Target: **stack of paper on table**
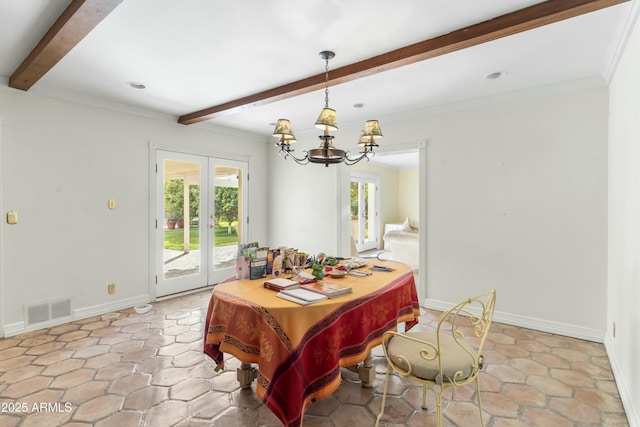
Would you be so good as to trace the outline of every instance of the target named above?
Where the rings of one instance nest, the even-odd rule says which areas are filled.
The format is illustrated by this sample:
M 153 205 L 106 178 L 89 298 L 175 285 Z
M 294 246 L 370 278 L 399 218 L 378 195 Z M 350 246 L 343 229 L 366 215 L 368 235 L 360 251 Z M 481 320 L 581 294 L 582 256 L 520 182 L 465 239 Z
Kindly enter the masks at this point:
M 296 287 L 294 288 L 288 288 L 284 289 L 277 294 L 278 297 L 303 305 L 307 305 L 310 304 L 327 299 L 327 296 L 322 294 L 305 289 L 301 287 Z

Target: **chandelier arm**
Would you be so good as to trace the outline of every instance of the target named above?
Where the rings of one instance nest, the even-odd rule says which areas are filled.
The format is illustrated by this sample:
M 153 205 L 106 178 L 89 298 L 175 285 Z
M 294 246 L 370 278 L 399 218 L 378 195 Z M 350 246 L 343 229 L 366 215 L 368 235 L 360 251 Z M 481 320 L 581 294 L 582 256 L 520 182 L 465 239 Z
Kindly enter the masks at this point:
M 286 159 L 290 157 L 297 163 L 301 165 L 305 165 L 309 163 L 309 157 L 307 152 L 305 152 L 305 156 L 301 158 L 299 158 L 292 154 L 292 150 L 288 150 L 281 148 L 279 153 L 280 155 L 284 155 L 284 159 Z
M 359 156 L 357 157 L 349 157 L 347 152 L 344 158 L 344 163 L 349 166 L 353 165 L 359 162 L 365 158 L 368 162 L 370 159 L 369 153 L 370 155 L 371 153 L 371 157 L 376 154 L 373 152 L 361 152 Z

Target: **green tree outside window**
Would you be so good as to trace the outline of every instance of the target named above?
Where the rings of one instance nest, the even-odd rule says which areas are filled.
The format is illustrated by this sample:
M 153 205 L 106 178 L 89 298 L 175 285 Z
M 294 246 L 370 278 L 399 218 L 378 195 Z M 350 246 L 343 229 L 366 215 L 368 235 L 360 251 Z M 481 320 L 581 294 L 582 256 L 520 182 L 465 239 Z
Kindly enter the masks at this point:
M 219 222 L 223 220 L 228 223 L 228 233 L 231 234 L 231 223 L 238 218 L 238 189 L 233 187 L 215 187 L 214 193 L 215 215 Z

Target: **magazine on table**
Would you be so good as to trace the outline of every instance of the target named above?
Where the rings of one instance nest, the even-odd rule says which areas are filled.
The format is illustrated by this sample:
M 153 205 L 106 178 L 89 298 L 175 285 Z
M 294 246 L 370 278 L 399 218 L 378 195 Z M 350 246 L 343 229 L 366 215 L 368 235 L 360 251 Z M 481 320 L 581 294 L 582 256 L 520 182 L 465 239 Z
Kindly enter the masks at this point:
M 331 282 L 323 281 L 318 281 L 318 282 L 306 284 L 302 284 L 300 287 L 320 294 L 325 295 L 329 298 L 333 298 L 353 292 L 351 287 Z

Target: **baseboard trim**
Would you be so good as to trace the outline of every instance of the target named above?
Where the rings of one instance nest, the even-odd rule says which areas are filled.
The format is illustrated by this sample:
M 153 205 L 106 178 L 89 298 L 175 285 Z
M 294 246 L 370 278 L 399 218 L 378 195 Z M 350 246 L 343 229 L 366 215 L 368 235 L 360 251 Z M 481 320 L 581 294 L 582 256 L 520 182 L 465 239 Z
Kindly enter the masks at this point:
M 140 296 L 118 300 L 113 302 L 86 307 L 73 310 L 72 316 L 69 316 L 27 326 L 24 321 L 17 322 L 5 325 L 3 331 L 5 338 L 28 332 L 57 326 L 77 320 L 103 315 L 107 313 L 130 308 L 138 305 L 147 303 L 151 301 L 150 295 L 140 295 Z
M 16 335 L 23 332 L 28 332 L 25 328 L 25 322 L 21 321 L 22 322 L 18 322 L 11 324 L 6 324 L 3 329 L 4 337 L 8 337 Z M 40 325 L 38 329 L 42 328 L 41 327 Z M 45 322 L 48 323 L 52 323 L 50 322 Z M 60 319 L 56 319 L 56 321 L 58 320 Z
M 116 311 L 133 307 L 137 305 L 149 303 L 151 299 L 150 295 L 146 294 L 109 303 L 86 307 L 74 310 L 74 320 L 82 319 L 97 316 Z
M 194 289 L 181 292 L 173 294 L 166 295 L 159 297 L 156 298 L 156 301 L 160 302 L 161 301 L 172 299 L 178 297 L 189 295 L 195 293 L 201 292 L 204 291 L 211 290 L 217 285 L 206 285 L 208 286 L 201 287 Z
M 625 410 L 629 427 L 640 427 L 640 407 L 638 402 L 630 397 L 629 389 L 626 384 L 624 375 L 621 370 L 612 340 L 613 339 L 611 335 L 607 333 L 604 344 L 616 383 L 622 404 Z
M 605 331 L 559 322 L 519 315 L 495 311 L 493 321 L 507 324 L 551 333 L 600 343 L 604 343 Z M 456 303 L 454 303 L 431 299 L 427 298 L 424 303 L 424 307 L 439 311 L 445 311 Z

